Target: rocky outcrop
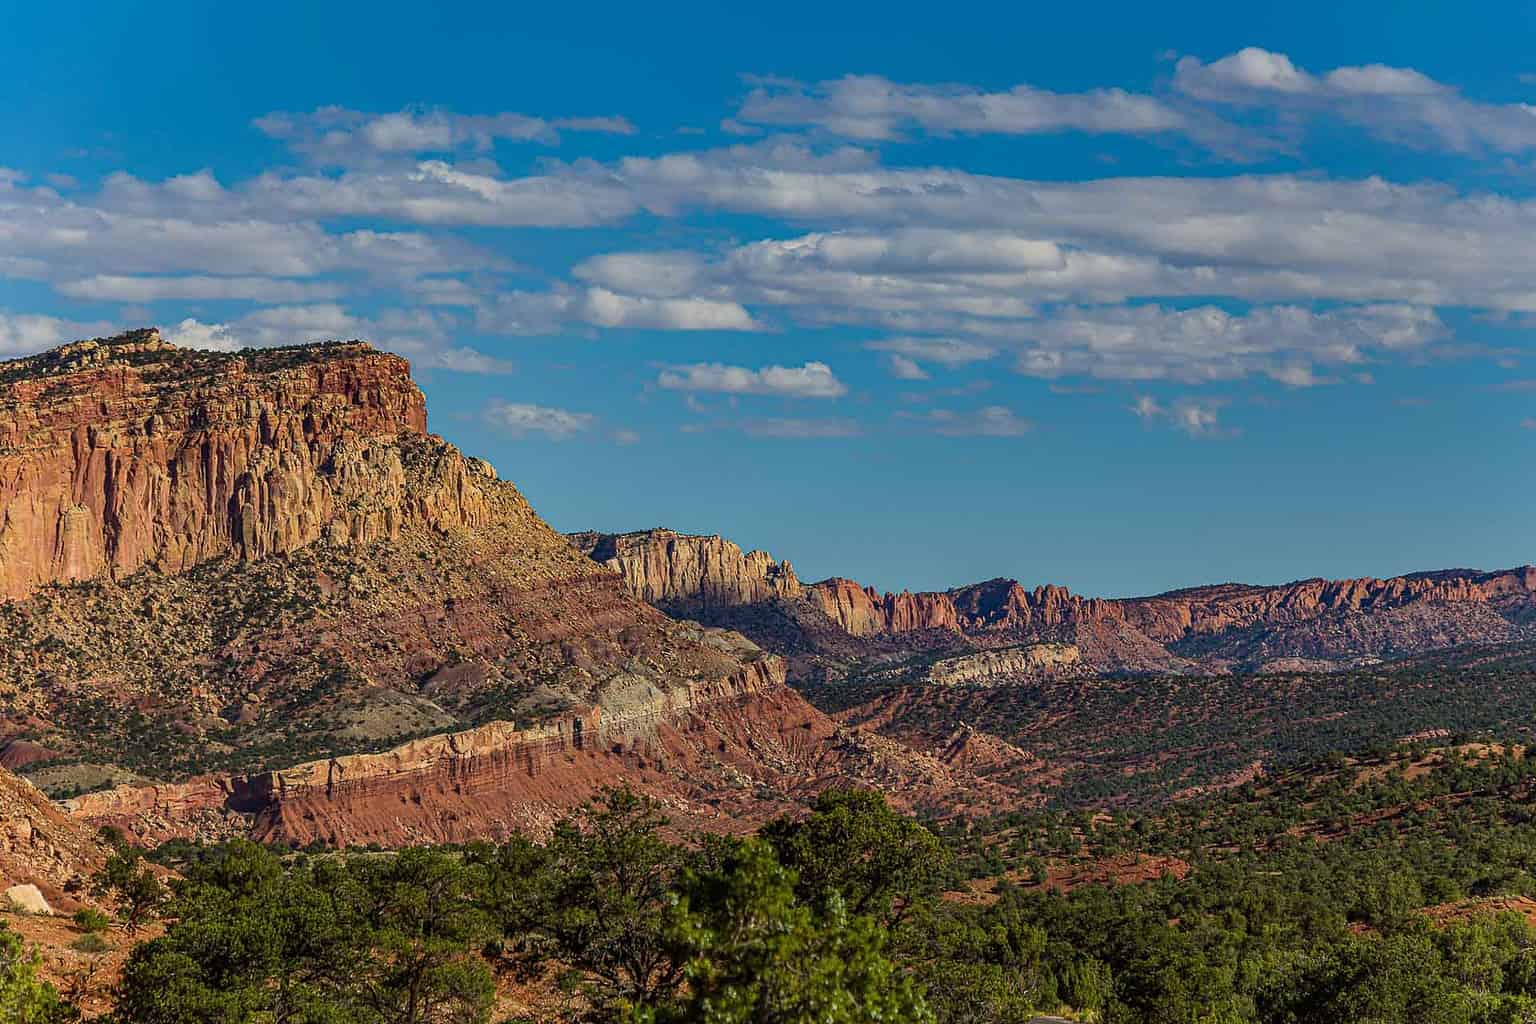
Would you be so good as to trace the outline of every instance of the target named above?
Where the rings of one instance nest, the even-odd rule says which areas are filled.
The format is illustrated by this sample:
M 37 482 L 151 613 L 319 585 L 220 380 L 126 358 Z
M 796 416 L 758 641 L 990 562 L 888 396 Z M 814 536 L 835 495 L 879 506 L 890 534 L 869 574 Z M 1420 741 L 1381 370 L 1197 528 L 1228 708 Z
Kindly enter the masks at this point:
M 812 603 L 848 633 L 857 636 L 906 632 L 929 628 L 959 630 L 961 626 L 955 604 L 941 594 L 881 593 L 844 578 L 832 578 L 810 586 L 806 592 Z
M 928 669 L 927 681 L 940 685 L 982 685 L 1049 673 L 1054 674 L 1081 664 L 1081 653 L 1077 646 L 1047 643 L 1016 647 L 984 650 L 973 654 L 939 660 Z
M 446 445 L 426 443 L 426 405 L 405 361 L 359 342 L 228 354 L 184 351 L 165 343 L 153 329 L 114 338 L 80 342 L 31 358 L 0 363 L 0 599 L 23 597 L 45 583 L 124 576 L 146 566 L 172 573 L 230 553 L 246 560 L 296 550 L 323 538 L 335 543 L 363 543 L 394 536 L 411 520 L 442 529 L 477 526 L 490 515 L 482 485 L 493 476 L 485 463 L 464 458 Z M 406 466 L 403 436 L 423 441 L 416 452 L 427 465 Z
M 75 821 L 118 824 L 141 838 L 250 836 L 279 842 L 408 843 L 541 831 L 603 787 L 622 781 L 663 801 L 680 826 L 739 832 L 836 781 L 902 780 L 895 796 L 939 809 L 965 801 L 948 776 L 934 776 L 892 741 L 862 744 L 784 684 L 784 663 L 734 632 L 668 618 L 625 586 L 702 611 L 743 601 L 802 601 L 794 569 L 716 538 L 634 537 L 603 541 L 626 575 L 604 569 L 544 523 L 512 485 L 426 431 L 424 405 L 403 361 L 355 342 L 232 354 L 182 352 L 142 331 L 0 365 L 0 576 L 10 601 L 0 601 L 0 756 L 68 795 L 102 777 L 133 777 L 133 784 L 71 798 Z M 786 615 L 784 629 L 837 629 Z
M 31 359 L 0 363 L 0 748 L 9 763 L 71 791 L 69 760 L 158 780 L 79 798 L 98 819 L 132 822 L 154 834 L 189 828 L 210 836 L 244 833 L 294 803 L 438 779 L 456 795 L 434 794 L 419 813 L 482 820 L 477 802 L 513 814 L 519 802 L 480 768 L 502 762 L 530 766 L 554 795 L 581 791 L 567 775 L 566 753 L 595 749 L 610 733 L 636 737 L 715 714 L 702 708 L 738 704 L 749 722 L 761 702 L 777 715 L 815 714 L 794 693 L 764 677 L 783 672 L 778 661 L 735 635 L 669 619 L 632 595 L 537 516 L 511 484 L 426 431 L 426 409 L 405 361 L 356 342 L 235 353 L 186 352 L 168 345 L 153 331 L 73 344 Z M 738 583 L 755 574 L 764 591 L 792 586 L 794 577 L 745 556 Z M 328 817 L 326 830 L 340 838 L 369 830 Z M 283 810 L 273 834 L 293 835 L 301 818 Z M 729 582 L 719 557 L 699 577 Z M 759 747 L 744 746 L 733 754 L 752 766 Z
M 82 891 L 85 879 L 106 859 L 107 852 L 92 828 L 68 816 L 25 780 L 0 768 L 0 887 L 34 887 L 47 900 L 57 904 L 67 891 Z
M 778 562 L 761 550 L 744 553 L 739 546 L 718 536 L 693 536 L 657 529 L 623 534 L 577 533 L 569 535 L 576 547 L 597 562 L 621 574 L 632 593 L 672 614 L 698 618 L 711 610 L 799 596 L 803 590 L 789 562 Z
M 525 728 L 504 721 L 409 742 L 380 753 L 335 757 L 250 775 L 211 777 L 180 785 L 122 787 L 75 798 L 65 803 L 73 816 L 92 825 L 113 824 L 148 842 L 179 836 L 211 839 L 245 835 L 265 842 L 399 845 L 541 834 L 604 787 L 621 782 L 662 802 L 677 825 L 732 833 L 750 829 L 835 780 L 883 784 L 898 804 L 953 811 L 987 797 L 976 813 L 988 813 L 1017 799 L 1005 786 L 986 785 L 882 738 L 850 734 L 785 687 L 781 661 L 763 656 L 725 680 L 613 694 L 605 704 L 580 709 Z
M 1052 584 L 1029 589 L 1002 577 L 946 591 L 883 593 L 841 577 L 798 586 L 798 604 L 849 637 L 867 641 L 884 639 L 926 650 L 944 646 L 943 633 L 955 647 L 1011 645 L 1030 641 L 1056 641 L 1078 645 L 1085 663 L 1101 670 L 1144 672 L 1257 669 L 1299 658 L 1326 664 L 1344 664 L 1468 643 L 1501 642 L 1536 635 L 1536 567 L 1489 573 L 1456 570 L 1382 579 L 1308 580 L 1272 587 L 1226 584 L 1129 599 L 1085 598 Z M 622 574 L 633 591 L 664 608 L 704 609 L 716 623 L 729 619 L 722 607 L 747 608 L 766 600 L 762 588 L 701 582 L 695 544 L 707 541 L 709 550 L 737 550 L 718 538 L 682 538 L 663 530 L 623 535 L 586 535 L 582 547 Z M 793 645 L 780 646 L 774 630 L 747 630 L 768 648 L 802 656 L 806 647 L 829 649 L 826 634 L 800 628 L 789 637 Z M 753 552 L 754 565 L 775 566 L 772 556 Z M 889 650 L 872 648 L 863 655 L 888 656 Z M 738 612 L 732 621 L 754 621 Z
M 1261 626 L 1277 626 L 1306 622 L 1332 614 L 1365 615 L 1413 605 L 1483 605 L 1513 622 L 1536 605 L 1536 568 L 1528 567 L 1493 573 L 1460 572 L 1425 574 L 1387 579 L 1310 580 L 1274 587 L 1224 585 L 1186 590 L 1146 598 L 1112 599 L 1083 598 L 1059 586 L 1043 586 L 1028 590 L 1012 580 L 997 579 L 944 592 L 881 594 L 837 578 L 808 586 L 807 591 L 846 631 L 859 635 L 902 632 L 927 628 L 950 628 L 968 634 L 1041 632 L 1084 623 L 1115 623 L 1128 625 L 1156 642 L 1170 644 L 1196 637 Z
M 13 910 L 20 913 L 44 916 L 53 916 L 54 910 L 36 884 L 16 884 L 6 889 L 3 895 L 6 903 Z

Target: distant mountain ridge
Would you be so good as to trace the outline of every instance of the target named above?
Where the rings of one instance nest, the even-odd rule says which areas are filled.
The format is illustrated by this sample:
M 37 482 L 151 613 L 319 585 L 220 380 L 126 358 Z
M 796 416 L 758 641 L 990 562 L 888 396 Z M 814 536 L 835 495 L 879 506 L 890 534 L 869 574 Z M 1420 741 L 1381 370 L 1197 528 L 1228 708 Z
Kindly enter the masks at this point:
M 934 632 L 981 647 L 1044 641 L 1077 643 L 1093 666 L 1108 670 L 1167 671 L 1259 669 L 1287 664 L 1345 665 L 1470 643 L 1496 643 L 1536 637 L 1536 566 L 1492 572 L 1450 570 L 1415 573 L 1387 579 L 1303 580 L 1274 587 L 1227 583 L 1188 588 L 1148 597 L 1113 599 L 1083 597 L 1052 584 L 1028 589 L 1013 580 L 1000 578 L 939 592 L 882 593 L 839 576 L 809 584 L 799 581 L 791 566 L 763 552 L 747 552 L 717 536 L 692 536 L 660 529 L 624 534 L 572 534 L 577 547 L 621 574 L 635 594 L 673 614 L 689 614 L 704 621 L 729 620 L 742 629 L 743 608 L 777 604 L 780 618 L 821 619 L 841 633 L 859 640 L 921 639 L 924 648 L 943 642 Z M 759 640 L 774 649 L 771 635 Z

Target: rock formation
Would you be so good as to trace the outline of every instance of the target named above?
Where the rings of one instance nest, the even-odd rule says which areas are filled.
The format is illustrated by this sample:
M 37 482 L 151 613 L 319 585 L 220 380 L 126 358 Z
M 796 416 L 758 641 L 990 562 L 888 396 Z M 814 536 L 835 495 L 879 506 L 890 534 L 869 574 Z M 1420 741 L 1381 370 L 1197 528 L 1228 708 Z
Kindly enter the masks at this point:
M 993 646 L 1031 641 L 1062 641 L 1079 645 L 1085 661 L 1100 669 L 1139 671 L 1185 671 L 1198 666 L 1217 671 L 1261 667 L 1277 659 L 1300 658 L 1343 664 L 1467 643 L 1501 642 L 1536 635 L 1536 567 L 1489 573 L 1457 570 L 1384 579 L 1310 580 L 1270 587 L 1226 584 L 1129 599 L 1084 598 L 1058 586 L 1025 587 L 1001 578 L 939 592 L 882 593 L 842 577 L 798 585 L 798 601 L 848 636 L 861 639 L 919 637 L 924 650 L 941 644 L 933 631 L 949 633 L 955 646 Z M 747 606 L 765 600 L 749 587 L 715 587 L 705 599 L 691 590 L 695 545 L 735 548 L 716 538 L 686 538 L 664 530 L 608 537 L 587 534 L 581 546 L 621 572 L 636 593 L 665 607 L 690 608 L 713 622 L 727 618 L 722 605 Z M 774 566 L 771 556 L 754 552 L 755 565 Z M 750 635 L 776 651 L 772 637 L 747 630 Z M 664 599 L 652 596 L 661 580 L 668 581 Z
M 0 768 L 0 890 L 33 888 L 47 903 L 58 905 L 68 891 L 82 891 L 86 878 L 106 859 L 107 852 L 95 835 L 94 829 L 68 816 L 28 782 Z
M 404 360 L 358 343 L 230 354 L 183 352 L 146 329 L 117 338 L 75 343 L 34 358 L 0 364 L 0 599 L 24 597 L 44 583 L 124 576 L 146 566 L 172 573 L 229 553 L 247 559 L 296 550 L 322 538 L 338 543 L 362 543 L 394 536 L 411 520 L 442 529 L 479 526 L 490 515 L 483 491 L 490 467 L 436 444 L 427 478 L 409 486 L 399 439 L 426 439 L 426 407 Z
M 789 562 L 777 562 L 762 550 L 745 553 L 735 544 L 718 536 L 691 536 L 660 529 L 623 534 L 578 533 L 569 535 L 576 547 L 597 562 L 621 574 L 630 590 L 642 599 L 673 614 L 696 618 L 710 610 L 800 596 L 802 588 Z
M 1080 664 L 1080 650 L 1073 645 L 1046 643 L 985 650 L 973 654 L 939 660 L 928 669 L 927 680 L 940 685 L 966 685 L 985 684 L 1045 673 L 1056 673 Z
M 425 404 L 405 361 L 356 342 L 234 353 L 182 352 L 147 330 L 0 364 L 0 730 L 0 757 L 73 804 L 81 819 L 116 823 L 143 837 L 252 835 L 270 840 L 397 843 L 542 829 L 602 786 L 622 780 L 659 797 L 687 824 L 736 831 L 837 781 L 874 776 L 902 780 L 908 805 L 963 806 L 948 776 L 930 778 L 890 741 L 855 738 L 785 685 L 783 663 L 735 633 L 666 617 L 544 523 L 512 485 L 426 430 Z M 629 573 L 659 599 L 687 594 L 695 606 L 747 598 L 799 600 L 794 570 L 720 540 L 698 545 L 676 538 L 667 555 Z M 140 781 L 97 793 L 82 790 L 124 777 Z

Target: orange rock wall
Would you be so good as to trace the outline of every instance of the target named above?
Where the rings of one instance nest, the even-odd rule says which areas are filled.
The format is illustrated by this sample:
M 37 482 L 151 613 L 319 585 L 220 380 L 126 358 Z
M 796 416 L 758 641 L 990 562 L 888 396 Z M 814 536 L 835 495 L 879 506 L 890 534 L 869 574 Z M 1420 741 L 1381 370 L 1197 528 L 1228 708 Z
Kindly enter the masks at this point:
M 174 572 L 229 553 L 248 558 L 296 549 L 322 538 L 352 544 L 394 535 L 408 517 L 420 517 L 437 526 L 473 525 L 484 513 L 474 482 L 491 471 L 482 463 L 464 459 L 441 466 L 432 486 L 421 494 L 410 491 L 394 440 L 404 435 L 426 436 L 425 402 L 404 360 L 360 344 L 331 345 L 286 360 L 275 352 L 234 355 L 180 352 L 146 331 L 108 342 L 81 342 L 34 359 L 0 363 L 0 599 L 21 598 L 43 583 L 125 575 L 146 566 Z
M 605 786 L 626 780 L 676 795 L 677 779 L 664 770 L 667 762 L 692 759 L 704 750 L 726 759 L 735 752 L 743 770 L 764 770 L 738 738 L 695 743 L 678 742 L 681 735 L 711 728 L 711 719 L 731 710 L 770 729 L 778 716 L 787 734 L 818 730 L 817 740 L 830 735 L 834 726 L 784 685 L 783 662 L 766 656 L 724 679 L 651 692 L 648 699 L 618 709 L 588 708 L 521 730 L 506 721 L 416 740 L 380 753 L 341 756 L 254 775 L 204 778 L 180 784 L 119 787 L 66 801 L 71 816 L 93 824 L 116 824 L 149 841 L 187 834 L 222 815 L 226 826 L 239 815 L 238 831 L 263 841 L 305 843 L 318 839 L 339 846 L 371 842 L 393 845 L 504 836 L 515 830 L 538 832 Z M 721 819 L 714 826 L 729 831 L 731 822 Z

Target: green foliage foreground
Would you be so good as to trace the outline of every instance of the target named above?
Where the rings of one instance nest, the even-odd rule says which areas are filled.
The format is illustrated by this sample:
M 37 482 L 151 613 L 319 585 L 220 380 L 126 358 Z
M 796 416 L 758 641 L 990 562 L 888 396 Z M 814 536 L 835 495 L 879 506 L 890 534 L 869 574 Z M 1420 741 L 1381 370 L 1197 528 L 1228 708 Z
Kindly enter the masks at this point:
M 1044 1012 L 1110 1024 L 1536 1024 L 1536 934 L 1519 915 L 1473 916 L 1436 927 L 1417 908 L 1496 893 L 1536 893 L 1536 763 L 1503 756 L 1472 765 L 1454 761 L 1419 779 L 1392 774 L 1364 785 L 1336 772 L 1314 784 L 1239 793 L 1153 819 L 1104 825 L 1109 840 L 1079 836 L 1084 851 L 1101 842 L 1178 854 L 1193 865 L 1188 877 L 1060 892 L 1002 885 L 989 903 L 942 900 L 964 873 L 939 837 L 867 793 L 829 790 L 805 819 L 776 821 L 748 840 L 676 836 L 655 804 L 625 791 L 610 792 L 537 845 L 525 839 L 384 853 L 285 853 L 243 842 L 187 851 L 161 936 L 135 948 L 118 989 L 114 1024 L 475 1024 L 492 1020 L 497 982 L 518 980 L 547 995 L 532 1021 L 592 1024 L 922 1024 L 1021 1024 Z M 1023 870 L 1068 823 L 1047 816 L 1014 862 Z M 1357 823 L 1325 840 L 1292 834 L 1304 820 L 1319 826 L 1342 815 Z M 44 998 L 34 980 L 19 983 L 33 1001 Z

